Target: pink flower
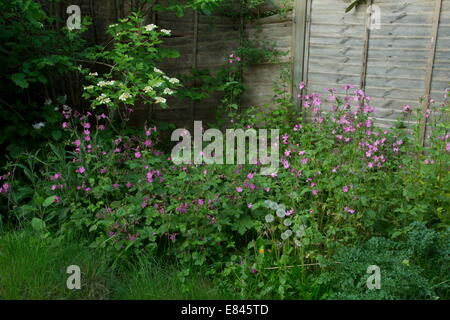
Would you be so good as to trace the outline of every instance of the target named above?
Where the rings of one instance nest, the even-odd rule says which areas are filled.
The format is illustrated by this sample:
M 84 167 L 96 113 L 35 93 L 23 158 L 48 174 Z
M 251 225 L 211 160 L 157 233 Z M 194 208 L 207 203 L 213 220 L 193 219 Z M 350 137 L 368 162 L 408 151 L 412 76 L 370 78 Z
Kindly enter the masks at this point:
M 248 179 L 252 179 L 254 177 L 254 173 L 249 173 L 247 176 Z
M 76 172 L 82 174 L 86 171 L 84 167 L 81 167 L 77 169 Z
M 146 140 L 144 143 L 145 146 L 150 147 L 152 146 L 152 141 L 150 140 Z
M 252 208 L 253 206 L 252 202 L 251 204 L 250 202 L 248 205 L 248 208 Z
M 54 201 L 54 203 L 59 203 L 61 200 L 62 199 L 58 196 L 55 196 Z
M 140 152 L 136 152 L 135 155 L 135 157 L 139 159 L 140 157 L 141 159 L 141 153 Z
M 237 187 L 236 190 L 239 194 L 240 193 L 244 190 L 240 187 Z
M 53 181 L 53 180 L 57 180 L 61 178 L 62 177 L 61 173 L 56 173 L 49 179 Z
M 0 193 L 7 193 L 9 189 L 9 185 L 8 183 L 4 183 L 2 187 L 0 189 Z
M 132 183 L 128 182 L 126 185 L 127 188 L 131 188 L 132 187 Z
M 81 141 L 79 140 L 75 140 L 73 143 L 77 148 L 81 145 Z
M 204 204 L 204 200 L 202 199 L 198 199 L 197 202 L 199 206 L 202 206 Z
M 410 106 L 409 105 L 405 105 L 403 108 L 403 112 L 406 113 L 410 112 L 412 110 Z
M 348 185 L 344 186 L 342 190 L 343 190 L 344 193 L 347 193 L 349 190 L 348 186 L 346 186 Z
M 295 211 L 292 207 L 290 210 L 286 211 L 286 216 L 292 216 L 290 215 L 294 214 Z
M 344 210 L 345 211 L 351 214 L 354 214 L 355 212 L 355 210 L 353 209 L 351 209 L 347 207 L 345 207 Z
M 69 124 L 67 122 L 63 122 L 62 124 L 62 128 L 68 128 Z
M 312 193 L 315 197 L 318 193 L 318 190 L 316 189 L 315 188 L 312 192 Z
M 105 125 L 99 125 L 98 128 L 100 131 L 104 131 L 105 129 Z
M 91 128 L 91 124 L 88 122 L 83 125 L 85 129 L 87 129 Z
M 373 168 L 373 163 L 371 162 L 369 162 L 368 165 L 369 168 Z
M 90 192 L 91 190 L 92 189 L 88 187 L 86 188 L 85 189 L 86 192 Z

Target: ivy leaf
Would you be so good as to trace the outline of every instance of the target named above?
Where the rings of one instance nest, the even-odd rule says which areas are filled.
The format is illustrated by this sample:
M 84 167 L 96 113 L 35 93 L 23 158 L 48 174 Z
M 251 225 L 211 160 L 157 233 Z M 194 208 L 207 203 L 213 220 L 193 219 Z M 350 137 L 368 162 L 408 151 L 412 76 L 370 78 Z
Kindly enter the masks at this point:
M 25 74 L 21 73 L 16 73 L 12 75 L 11 78 L 17 86 L 18 86 L 24 89 L 29 87 L 29 84 L 25 77 Z
M 57 141 L 61 138 L 62 134 L 63 133 L 59 130 L 53 130 L 52 132 L 52 136 L 55 141 Z

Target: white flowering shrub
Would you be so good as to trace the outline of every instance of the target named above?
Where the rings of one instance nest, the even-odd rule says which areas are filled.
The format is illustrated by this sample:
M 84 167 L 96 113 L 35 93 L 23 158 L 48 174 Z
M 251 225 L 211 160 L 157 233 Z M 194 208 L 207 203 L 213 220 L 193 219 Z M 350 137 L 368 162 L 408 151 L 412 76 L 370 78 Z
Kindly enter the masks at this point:
M 178 52 L 171 50 L 155 47 L 164 41 L 160 38 L 171 35 L 171 30 L 161 29 L 154 24 L 144 25 L 143 20 L 138 14 L 133 14 L 128 18 L 119 20 L 118 24 L 110 25 L 107 31 L 113 38 L 112 47 L 98 50 L 90 54 L 90 59 L 97 64 L 107 68 L 107 72 L 100 74 L 87 69 L 80 70 L 91 84 L 84 86 L 83 97 L 91 101 L 92 108 L 103 106 L 115 108 L 121 105 L 133 105 L 137 102 L 148 104 L 159 104 L 163 107 L 167 107 L 167 97 L 176 93 L 176 88 L 180 86 L 180 81 L 176 78 L 170 78 L 161 70 L 155 64 L 166 58 L 175 58 L 179 56 Z

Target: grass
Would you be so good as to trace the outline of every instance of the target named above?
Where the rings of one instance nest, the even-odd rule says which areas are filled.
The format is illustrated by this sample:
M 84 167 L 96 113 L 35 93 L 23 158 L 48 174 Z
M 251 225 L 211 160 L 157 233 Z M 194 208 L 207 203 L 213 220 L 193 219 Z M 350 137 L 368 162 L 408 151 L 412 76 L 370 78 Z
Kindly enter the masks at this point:
M 30 231 L 6 232 L 0 235 L 0 298 L 9 300 L 26 299 L 40 300 L 45 299 L 144 299 L 148 300 L 157 299 L 173 300 L 194 299 L 229 299 L 233 298 L 230 294 L 224 293 L 215 288 L 211 282 L 202 276 L 200 271 L 194 274 L 183 284 L 177 276 L 179 271 L 175 265 L 165 264 L 150 257 L 143 256 L 125 266 L 112 270 L 110 260 L 104 252 L 86 247 L 75 241 L 60 243 L 43 237 Z M 81 278 L 82 286 L 80 290 L 67 290 L 66 281 L 70 275 L 65 272 L 69 265 L 79 265 L 82 274 Z

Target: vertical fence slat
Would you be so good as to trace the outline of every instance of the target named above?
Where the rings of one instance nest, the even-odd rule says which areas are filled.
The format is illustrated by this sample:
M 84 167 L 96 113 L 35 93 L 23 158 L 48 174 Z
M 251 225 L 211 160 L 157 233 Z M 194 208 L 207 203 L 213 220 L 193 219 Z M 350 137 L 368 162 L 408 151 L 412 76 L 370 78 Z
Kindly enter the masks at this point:
M 311 27 L 311 21 L 312 1 L 314 0 L 306 0 L 306 4 L 307 6 L 305 18 L 306 22 L 305 38 L 304 43 L 304 51 L 302 76 L 302 80 L 305 84 L 306 86 L 304 90 L 304 94 L 308 94 L 308 87 L 309 61 L 310 49 Z
M 367 0 L 366 3 L 366 9 L 364 25 L 364 38 L 363 53 L 361 61 L 360 82 L 360 89 L 364 91 L 366 86 L 367 68 L 369 50 L 370 30 L 369 25 L 369 21 L 371 14 L 369 8 L 372 4 L 374 0 Z
M 197 10 L 194 10 L 193 15 L 193 69 L 196 69 L 198 65 L 198 31 L 199 19 L 199 15 Z M 193 100 L 191 104 L 190 112 L 191 120 L 191 121 L 192 126 L 195 120 L 195 101 Z M 195 80 L 194 82 L 194 86 L 198 85 L 197 84 Z
M 304 75 L 305 42 L 306 34 L 307 6 L 307 0 L 295 0 L 295 3 L 293 15 L 293 26 L 292 49 L 293 64 L 292 77 L 293 84 L 292 85 L 292 96 L 295 102 L 298 112 L 301 108 L 300 101 L 297 97 L 300 93 L 299 86 L 298 88 L 299 83 L 303 81 Z
M 431 44 L 430 49 L 426 72 L 425 83 L 425 89 L 424 96 L 425 94 L 425 99 L 422 105 L 423 111 L 423 118 L 421 122 L 420 133 L 420 141 L 421 145 L 425 145 L 427 126 L 427 119 L 424 114 L 429 107 L 429 98 L 431 91 L 432 77 L 436 51 L 437 39 L 439 27 L 442 5 L 442 0 L 436 0 L 434 15 L 433 15 Z

